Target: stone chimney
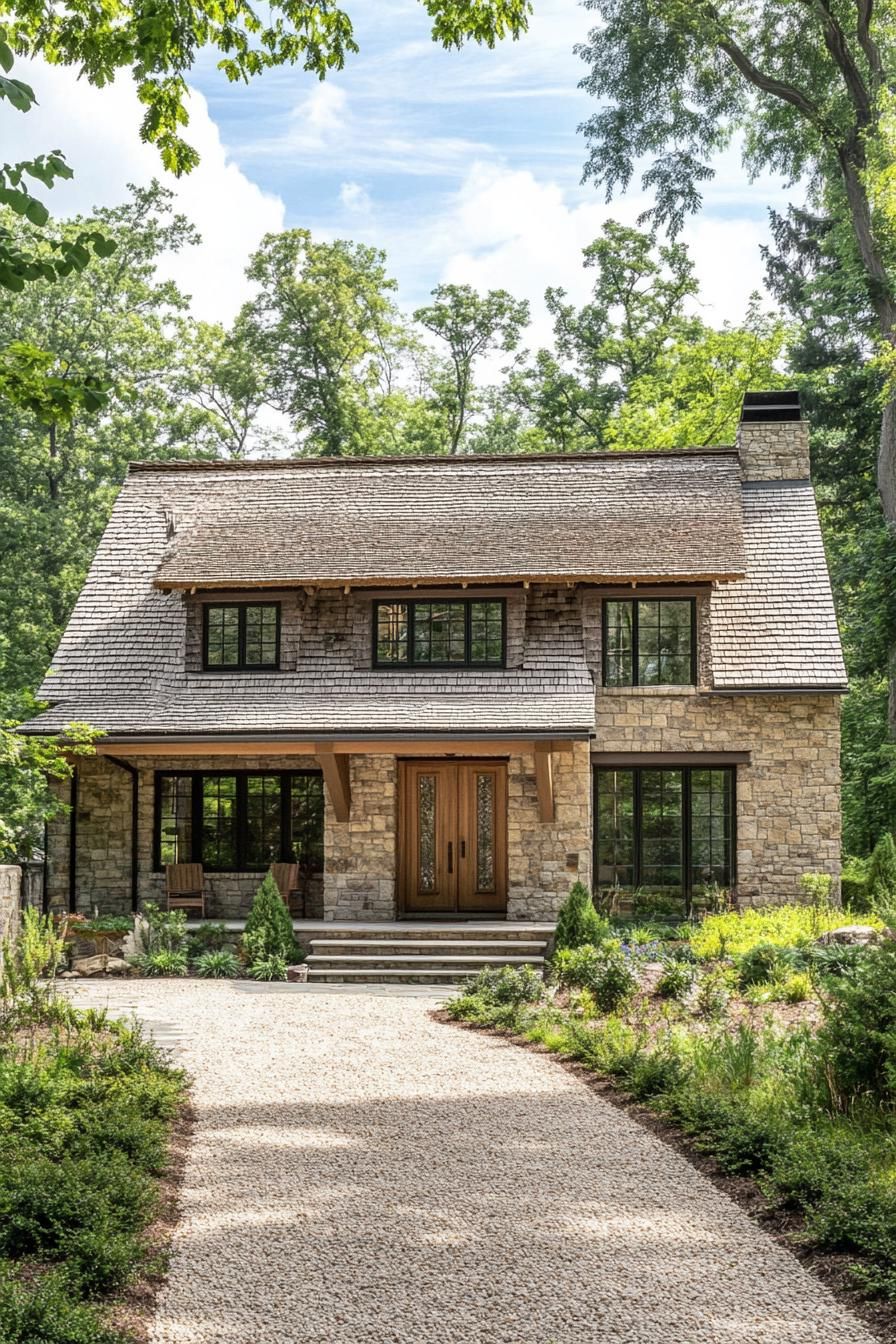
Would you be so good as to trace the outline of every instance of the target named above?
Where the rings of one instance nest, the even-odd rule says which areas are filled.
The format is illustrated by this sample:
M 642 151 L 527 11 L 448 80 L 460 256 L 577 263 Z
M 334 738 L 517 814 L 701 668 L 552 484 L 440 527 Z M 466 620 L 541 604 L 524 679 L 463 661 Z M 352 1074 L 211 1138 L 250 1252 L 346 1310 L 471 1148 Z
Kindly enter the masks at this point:
M 744 396 L 736 440 L 744 481 L 756 481 L 808 479 L 810 475 L 809 424 L 802 416 L 798 391 L 777 391 L 773 392 L 747 392 Z

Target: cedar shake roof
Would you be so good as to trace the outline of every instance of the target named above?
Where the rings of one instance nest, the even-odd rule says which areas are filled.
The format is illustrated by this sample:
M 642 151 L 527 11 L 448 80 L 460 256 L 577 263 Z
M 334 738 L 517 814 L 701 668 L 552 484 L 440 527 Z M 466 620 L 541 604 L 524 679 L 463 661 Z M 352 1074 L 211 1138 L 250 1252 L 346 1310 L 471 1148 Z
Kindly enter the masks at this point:
M 425 582 L 504 582 L 525 579 L 646 580 L 736 578 L 744 572 L 739 466 L 733 449 L 696 454 L 602 454 L 562 457 L 293 460 L 281 463 L 168 467 L 142 466 L 132 469 L 127 488 L 164 499 L 176 514 L 174 533 L 153 580 L 161 588 L 323 584 L 392 585 Z
M 843 689 L 845 676 L 812 488 L 808 482 L 743 483 L 733 449 L 697 453 L 554 457 L 144 465 L 130 470 L 40 694 L 54 706 L 24 727 L 29 732 L 56 732 L 72 721 L 88 721 L 114 739 L 186 735 L 329 736 L 400 735 L 585 737 L 594 733 L 596 659 L 579 580 L 691 582 L 726 576 L 712 591 L 710 633 L 714 689 Z M 372 670 L 370 588 L 450 581 L 516 583 L 507 599 L 507 666 L 499 669 Z M 173 585 L 237 590 L 266 583 L 282 605 L 283 657 L 280 672 L 216 674 L 200 671 L 198 600 Z
M 790 687 L 844 689 L 847 680 L 813 488 L 809 481 L 744 482 L 743 495 L 747 573 L 743 582 L 718 587 L 713 594 L 711 608 L 713 680 L 716 689 Z

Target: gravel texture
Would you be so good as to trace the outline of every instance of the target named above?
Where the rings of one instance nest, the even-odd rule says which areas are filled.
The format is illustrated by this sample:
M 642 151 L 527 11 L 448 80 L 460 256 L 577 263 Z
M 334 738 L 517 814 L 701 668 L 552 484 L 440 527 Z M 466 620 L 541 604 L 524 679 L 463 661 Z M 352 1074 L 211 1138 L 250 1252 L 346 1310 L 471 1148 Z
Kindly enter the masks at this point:
M 198 1127 L 185 1174 L 183 1213 L 151 1337 L 153 1344 L 692 1344 L 869 1344 L 872 1336 L 801 1265 L 680 1156 L 547 1057 L 432 1021 L 428 996 L 252 991 L 235 983 L 140 982 L 79 985 L 70 991 L 77 1002 L 133 1009 L 194 1074 Z

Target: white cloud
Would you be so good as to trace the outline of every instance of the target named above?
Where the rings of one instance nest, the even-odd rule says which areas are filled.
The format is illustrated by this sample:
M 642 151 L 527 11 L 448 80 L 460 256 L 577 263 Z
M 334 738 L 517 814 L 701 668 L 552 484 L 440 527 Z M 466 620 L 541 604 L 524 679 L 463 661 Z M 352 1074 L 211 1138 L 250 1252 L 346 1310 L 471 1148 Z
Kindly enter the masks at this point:
M 16 114 L 14 151 L 17 158 L 55 148 L 62 149 L 75 173 L 73 180 L 59 184 L 44 198 L 54 214 L 66 215 L 89 211 L 94 205 L 115 205 L 125 200 L 129 181 L 143 186 L 156 176 L 175 192 L 178 207 L 199 228 L 203 245 L 166 260 L 160 268 L 193 297 L 194 313 L 207 320 L 229 320 L 247 296 L 250 288 L 243 272 L 249 256 L 265 232 L 283 229 L 285 209 L 282 199 L 259 188 L 228 155 L 204 97 L 193 90 L 189 102 L 190 122 L 184 137 L 200 152 L 200 166 L 180 180 L 163 170 L 157 151 L 138 139 L 142 109 L 130 80 L 122 79 L 100 90 L 78 80 L 74 71 L 37 62 L 21 63 L 14 72 L 34 85 L 40 105 L 24 117 Z
M 340 189 L 340 200 L 345 209 L 354 214 L 368 215 L 372 208 L 372 203 L 369 195 L 365 188 L 356 182 L 342 182 Z

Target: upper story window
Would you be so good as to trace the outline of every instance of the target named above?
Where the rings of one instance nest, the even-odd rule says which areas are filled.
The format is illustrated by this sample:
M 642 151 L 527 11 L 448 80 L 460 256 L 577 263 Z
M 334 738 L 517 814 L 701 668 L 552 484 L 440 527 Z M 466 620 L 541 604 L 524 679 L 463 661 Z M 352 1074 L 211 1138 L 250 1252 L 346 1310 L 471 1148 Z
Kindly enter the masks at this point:
M 385 601 L 374 603 L 374 665 L 378 667 L 502 667 L 505 660 L 505 604 L 503 599 L 448 599 L 444 600 Z
M 696 684 L 696 612 L 694 598 L 661 599 L 606 599 L 603 604 L 603 685 L 609 687 L 632 686 L 676 686 Z
M 241 670 L 278 669 L 280 658 L 280 604 L 276 602 L 260 603 L 237 603 L 205 604 L 203 622 L 203 665 L 206 670 Z

